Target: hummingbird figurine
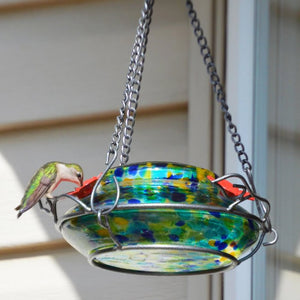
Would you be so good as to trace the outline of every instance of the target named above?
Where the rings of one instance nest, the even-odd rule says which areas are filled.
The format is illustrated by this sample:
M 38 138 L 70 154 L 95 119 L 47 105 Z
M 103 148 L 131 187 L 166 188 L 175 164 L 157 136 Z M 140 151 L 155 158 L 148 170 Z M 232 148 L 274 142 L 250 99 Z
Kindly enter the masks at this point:
M 14 209 L 19 211 L 17 216 L 18 218 L 25 212 L 31 208 L 37 203 L 39 202 L 41 208 L 43 208 L 41 200 L 44 195 L 48 199 L 53 198 L 52 193 L 62 181 L 67 181 L 72 182 L 78 185 L 78 186 L 82 186 L 83 180 L 83 172 L 81 167 L 77 164 L 71 163 L 66 163 L 54 161 L 45 164 L 35 173 L 29 184 L 21 201 L 21 204 Z

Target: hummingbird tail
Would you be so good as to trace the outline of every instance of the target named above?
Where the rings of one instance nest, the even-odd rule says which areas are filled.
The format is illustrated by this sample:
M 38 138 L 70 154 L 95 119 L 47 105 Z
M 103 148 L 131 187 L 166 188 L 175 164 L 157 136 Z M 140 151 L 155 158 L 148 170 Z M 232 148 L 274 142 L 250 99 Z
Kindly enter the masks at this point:
M 21 205 L 18 205 L 15 209 L 15 210 L 19 210 L 18 215 L 17 213 L 17 218 L 18 218 L 23 214 L 24 210 L 25 209 L 21 209 Z
M 20 210 L 21 209 L 21 205 L 19 205 L 14 209 L 16 210 Z
M 19 211 L 18 215 L 17 213 L 17 218 L 18 218 L 24 213 L 22 211 Z

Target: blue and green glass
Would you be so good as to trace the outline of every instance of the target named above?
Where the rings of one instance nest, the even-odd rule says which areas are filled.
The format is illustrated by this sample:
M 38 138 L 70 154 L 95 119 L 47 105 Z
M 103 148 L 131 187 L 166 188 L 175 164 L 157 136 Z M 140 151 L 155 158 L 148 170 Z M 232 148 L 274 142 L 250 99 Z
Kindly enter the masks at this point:
M 120 199 L 116 208 L 108 215 L 108 221 L 111 232 L 99 225 L 96 215 L 84 212 L 80 205 L 68 211 L 63 220 L 60 228 L 65 239 L 82 254 L 91 258 L 92 263 L 103 267 L 130 272 L 173 274 L 188 274 L 222 270 L 228 268 L 258 240 L 260 225 L 258 220 L 238 205 L 231 213 L 225 209 L 232 203 L 217 185 L 213 184 L 206 176 L 216 178 L 215 174 L 208 170 L 187 165 L 159 162 L 144 162 L 110 169 L 97 189 L 94 205 L 97 209 L 111 207 L 114 203 L 116 196 L 116 187 L 113 177 L 115 175 L 120 187 Z M 111 237 L 111 233 L 121 246 L 119 250 Z M 89 204 L 90 196 L 80 200 Z

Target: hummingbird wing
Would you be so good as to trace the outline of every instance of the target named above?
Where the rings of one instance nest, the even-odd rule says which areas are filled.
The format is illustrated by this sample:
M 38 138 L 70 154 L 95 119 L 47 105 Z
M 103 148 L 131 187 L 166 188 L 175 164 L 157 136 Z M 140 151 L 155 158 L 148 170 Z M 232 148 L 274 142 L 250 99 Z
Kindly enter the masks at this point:
M 54 183 L 56 178 L 56 174 L 57 174 L 55 166 L 45 166 L 40 169 L 36 173 L 31 180 L 26 190 L 23 198 L 20 205 L 15 209 L 19 211 L 18 217 L 19 216 L 26 211 L 35 205 L 48 191 Z
M 47 192 L 50 188 L 52 184 L 53 184 L 55 180 L 55 175 L 53 178 L 49 178 L 45 176 L 43 176 L 40 181 L 40 184 L 36 187 L 34 192 L 27 198 L 26 203 L 26 208 L 28 209 L 30 208 L 38 202 Z

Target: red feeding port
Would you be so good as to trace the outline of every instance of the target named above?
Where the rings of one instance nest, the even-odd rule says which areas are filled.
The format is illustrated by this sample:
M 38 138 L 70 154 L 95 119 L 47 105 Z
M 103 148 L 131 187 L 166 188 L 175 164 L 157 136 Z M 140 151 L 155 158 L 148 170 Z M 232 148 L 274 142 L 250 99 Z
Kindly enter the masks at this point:
M 229 181 L 224 179 L 216 183 L 218 184 L 224 189 L 229 197 L 232 197 L 240 195 L 242 191 L 240 188 L 236 187 Z M 207 176 L 207 178 L 211 181 L 215 180 L 216 179 L 210 176 Z M 251 194 L 248 192 L 246 192 L 244 196 L 245 197 L 249 196 Z M 249 200 L 255 200 L 254 197 L 250 197 Z
M 84 181 L 82 186 L 77 188 L 73 191 L 68 193 L 70 195 L 78 197 L 80 199 L 81 199 L 88 196 L 92 193 L 93 188 L 96 182 L 99 178 L 101 175 L 100 173 L 99 175 L 88 179 Z

